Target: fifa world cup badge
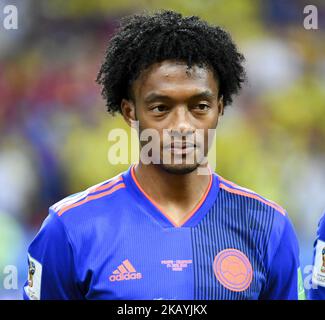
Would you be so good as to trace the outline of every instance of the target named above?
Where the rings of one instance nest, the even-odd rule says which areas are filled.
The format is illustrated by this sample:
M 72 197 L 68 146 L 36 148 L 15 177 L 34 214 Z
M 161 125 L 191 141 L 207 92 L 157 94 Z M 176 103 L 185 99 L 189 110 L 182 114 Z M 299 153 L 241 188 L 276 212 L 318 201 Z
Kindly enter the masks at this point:
M 323 263 L 322 262 L 321 272 L 324 273 L 325 273 L 325 246 L 322 251 L 322 261 Z
M 33 277 L 35 273 L 35 264 L 31 261 L 30 260 L 29 267 L 29 273 L 28 271 L 29 275 L 28 282 L 29 287 L 33 287 Z
M 42 265 L 35 259 L 28 255 L 29 264 L 28 273 L 28 281 L 24 289 L 30 300 L 40 300 L 41 296 L 41 289 L 42 269 Z

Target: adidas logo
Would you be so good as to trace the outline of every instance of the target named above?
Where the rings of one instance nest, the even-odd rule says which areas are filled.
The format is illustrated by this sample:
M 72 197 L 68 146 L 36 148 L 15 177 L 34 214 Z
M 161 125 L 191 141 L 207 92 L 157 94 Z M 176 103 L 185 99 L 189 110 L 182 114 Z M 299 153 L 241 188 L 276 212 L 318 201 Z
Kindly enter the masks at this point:
M 113 271 L 112 275 L 108 279 L 112 282 L 116 281 L 133 280 L 138 280 L 142 278 L 142 274 L 137 272 L 129 260 L 124 260 L 121 265 L 119 265 L 117 269 Z

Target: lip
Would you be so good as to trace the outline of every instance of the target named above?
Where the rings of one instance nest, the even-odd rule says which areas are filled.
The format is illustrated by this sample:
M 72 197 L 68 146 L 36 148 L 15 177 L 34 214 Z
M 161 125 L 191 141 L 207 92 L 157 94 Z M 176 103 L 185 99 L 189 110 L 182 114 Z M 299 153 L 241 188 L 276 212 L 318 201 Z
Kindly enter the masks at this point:
M 176 142 L 172 143 L 169 145 L 165 147 L 168 149 L 182 149 L 195 148 L 196 146 L 195 144 L 191 143 L 179 143 Z
M 171 144 L 170 146 L 166 148 L 169 152 L 175 155 L 185 155 L 190 153 L 194 151 L 196 147 L 194 144 L 187 144 L 177 145 Z

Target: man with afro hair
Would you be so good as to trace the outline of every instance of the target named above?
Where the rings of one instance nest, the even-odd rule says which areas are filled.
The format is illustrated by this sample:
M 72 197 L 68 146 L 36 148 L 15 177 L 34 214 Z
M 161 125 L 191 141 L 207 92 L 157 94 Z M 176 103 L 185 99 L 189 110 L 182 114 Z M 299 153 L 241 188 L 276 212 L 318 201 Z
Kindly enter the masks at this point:
M 183 300 L 256 299 L 298 299 L 304 296 L 299 268 L 299 250 L 294 230 L 285 210 L 275 203 L 214 173 L 206 159 L 219 118 L 241 88 L 245 80 L 244 57 L 238 50 L 229 33 L 220 27 L 209 24 L 196 16 L 186 17 L 172 11 L 162 11 L 154 13 L 136 14 L 123 19 L 120 27 L 110 41 L 97 79 L 110 114 L 120 113 L 128 124 L 137 128 L 140 142 L 140 161 L 115 177 L 74 195 L 68 197 L 50 207 L 50 213 L 28 250 L 30 272 L 24 288 L 24 299 L 179 299 Z

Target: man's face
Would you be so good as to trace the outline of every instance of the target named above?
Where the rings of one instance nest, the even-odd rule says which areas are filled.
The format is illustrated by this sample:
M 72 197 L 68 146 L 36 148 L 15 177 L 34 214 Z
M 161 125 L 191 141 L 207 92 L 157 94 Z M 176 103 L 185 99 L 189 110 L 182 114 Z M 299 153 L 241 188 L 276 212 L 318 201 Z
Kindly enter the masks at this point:
M 208 129 L 215 129 L 217 125 L 219 116 L 223 111 L 222 99 L 218 99 L 218 84 L 211 70 L 205 67 L 193 66 L 190 70 L 186 63 L 166 60 L 152 65 L 146 70 L 141 75 L 133 84 L 132 88 L 135 112 L 134 116 L 139 122 L 139 136 L 146 129 L 151 129 L 157 132 L 153 142 L 159 145 L 159 166 L 166 171 L 175 174 L 183 174 L 191 172 L 199 166 L 203 158 L 207 156 L 209 148 L 208 141 Z M 140 140 L 141 149 L 147 143 Z

